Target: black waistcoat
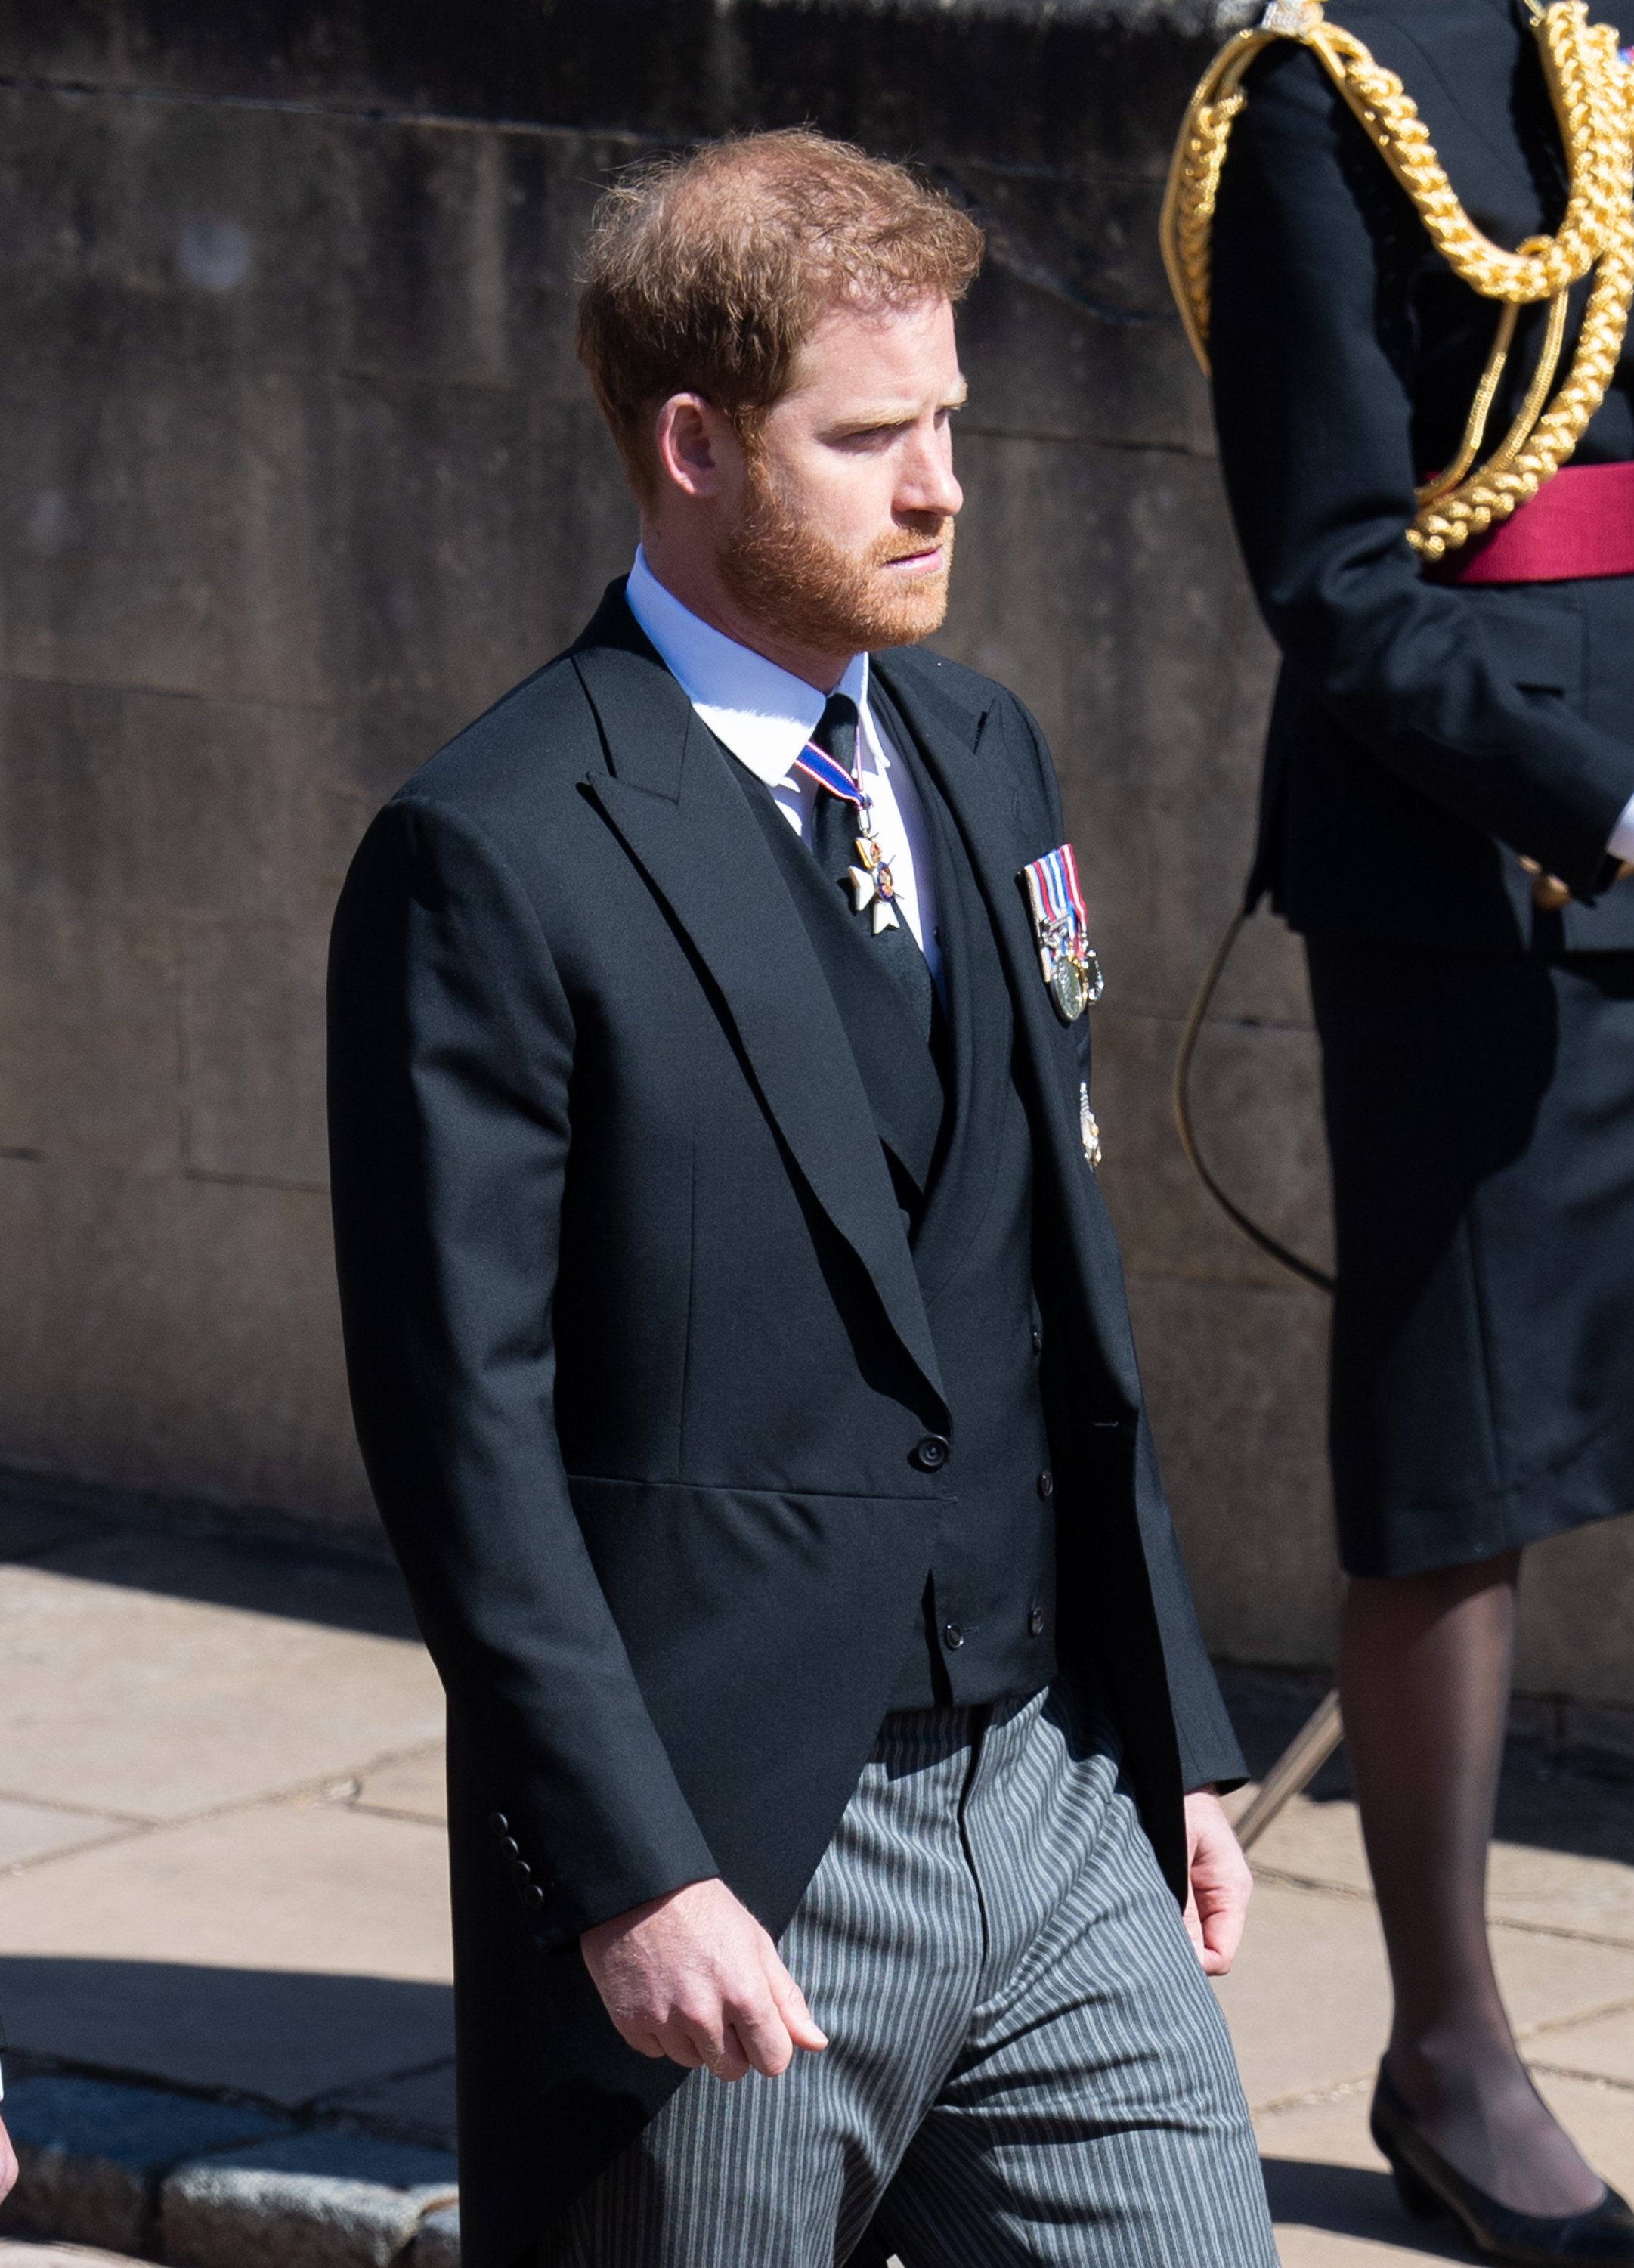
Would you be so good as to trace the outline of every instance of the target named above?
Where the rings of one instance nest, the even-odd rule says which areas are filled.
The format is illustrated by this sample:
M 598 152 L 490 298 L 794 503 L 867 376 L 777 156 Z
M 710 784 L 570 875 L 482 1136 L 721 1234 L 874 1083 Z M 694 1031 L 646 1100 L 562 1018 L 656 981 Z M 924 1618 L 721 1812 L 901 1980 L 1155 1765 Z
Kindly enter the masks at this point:
M 914 743 L 875 681 L 870 701 L 918 788 L 932 837 L 945 1012 L 932 1047 L 926 1047 L 906 1002 L 841 888 L 823 875 L 768 792 L 733 762 L 832 986 L 890 1160 L 952 1417 L 948 1484 L 920 1626 L 909 1636 L 890 1702 L 894 1708 L 975 1704 L 1039 1689 L 1055 1675 L 1055 1536 L 1045 1419 L 1039 1377 L 1040 1315 L 1033 1288 L 1033 1167 L 1030 1129 L 1013 1077 L 1012 1005 L 989 917 L 957 826 Z

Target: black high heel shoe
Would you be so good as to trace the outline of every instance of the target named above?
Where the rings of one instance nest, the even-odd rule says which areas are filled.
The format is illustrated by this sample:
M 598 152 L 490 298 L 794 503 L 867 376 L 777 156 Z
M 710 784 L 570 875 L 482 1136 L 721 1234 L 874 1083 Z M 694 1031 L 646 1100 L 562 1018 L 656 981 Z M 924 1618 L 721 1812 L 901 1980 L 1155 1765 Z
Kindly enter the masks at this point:
M 1506 2207 L 1461 2176 L 1421 2133 L 1400 2093 L 1381 2062 L 1369 2121 L 1374 2143 L 1389 2161 L 1402 2205 L 1411 2217 L 1423 2220 L 1448 2214 L 1461 2223 L 1477 2250 L 1488 2259 L 1517 2264 L 1517 2268 L 1557 2268 L 1557 2264 L 1628 2264 L 1634 2268 L 1634 2213 L 1622 2196 L 1608 2187 L 1600 2205 L 1576 2214 L 1559 2217 L 1532 2215 Z

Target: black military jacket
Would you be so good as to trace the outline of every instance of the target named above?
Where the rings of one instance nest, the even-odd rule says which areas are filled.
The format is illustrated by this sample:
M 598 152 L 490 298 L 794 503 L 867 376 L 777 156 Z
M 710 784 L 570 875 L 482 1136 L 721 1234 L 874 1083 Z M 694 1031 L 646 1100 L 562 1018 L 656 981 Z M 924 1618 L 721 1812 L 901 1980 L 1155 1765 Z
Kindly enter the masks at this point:
M 1453 461 L 1499 312 L 1456 279 L 1314 56 L 1289 41 L 1255 61 L 1225 166 L 1215 227 L 1211 350 L 1219 446 L 1233 511 L 1260 605 L 1285 659 L 1269 742 L 1253 895 L 1267 890 L 1297 930 L 1498 948 L 1634 946 L 1634 882 L 1609 887 L 1604 847 L 1634 787 L 1634 578 L 1460 589 L 1426 577 L 1404 540 L 1417 482 Z M 1472 219 L 1505 247 L 1557 223 L 1565 199 L 1563 153 L 1522 0 L 1337 0 L 1327 12 L 1401 76 Z M 1572 461 L 1583 465 L 1634 458 L 1634 343 Z M 1525 314 L 1490 432 L 1503 434 L 1535 364 L 1542 315 Z M 1529 854 L 1593 902 L 1538 917 L 1517 854 Z M 1634 38 L 1629 0 L 1594 0 L 1590 12 Z
M 331 985 L 331 1126 L 336 1243 L 353 1405 L 373 1489 L 448 1695 L 464 2238 L 472 2268 L 506 2268 L 681 2076 L 626 2049 L 604 2014 L 576 1946 L 585 1927 L 689 1881 L 719 1874 L 776 1934 L 828 1845 L 876 1734 L 961 1463 L 924 1446 L 952 1431 L 902 1217 L 856 1060 L 810 939 L 726 756 L 638 632 L 615 585 L 587 634 L 434 757 L 373 822 L 335 917 Z M 1087 1019 L 1064 1027 L 1047 1001 L 1018 874 L 1064 836 L 1053 770 L 1029 717 L 997 686 L 924 652 L 898 652 L 876 666 L 965 836 L 1007 973 L 1034 1155 L 1036 1274 L 1059 1544 L 1058 1648 L 1067 1670 L 1108 1694 L 1146 1827 L 1177 1896 L 1185 1887 L 1182 1788 L 1242 1771 L 1198 1633 L 1150 1449 L 1114 1237 L 1080 1139 L 1079 1087 L 1090 1076 Z

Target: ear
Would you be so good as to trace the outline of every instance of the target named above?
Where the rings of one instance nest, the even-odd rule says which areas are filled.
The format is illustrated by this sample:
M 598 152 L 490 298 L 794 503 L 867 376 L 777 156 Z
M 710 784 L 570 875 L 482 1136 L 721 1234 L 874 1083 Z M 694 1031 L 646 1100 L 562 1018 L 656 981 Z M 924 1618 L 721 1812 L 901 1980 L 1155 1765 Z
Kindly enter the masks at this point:
M 715 498 L 734 484 L 741 474 L 742 447 L 730 424 L 702 395 L 687 392 L 667 398 L 656 414 L 654 442 L 661 481 L 696 501 Z

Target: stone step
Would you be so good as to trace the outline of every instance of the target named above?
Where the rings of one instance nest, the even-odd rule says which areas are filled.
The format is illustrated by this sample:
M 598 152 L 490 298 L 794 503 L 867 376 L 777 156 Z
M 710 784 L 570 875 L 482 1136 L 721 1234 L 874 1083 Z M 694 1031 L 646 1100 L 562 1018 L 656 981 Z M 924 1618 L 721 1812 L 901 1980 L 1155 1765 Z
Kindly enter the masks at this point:
M 460 2257 L 456 2161 L 449 2153 L 337 2126 L 305 2126 L 252 2105 L 202 2100 L 163 2088 L 48 2073 L 20 2079 L 7 2089 L 4 2115 L 22 2169 L 18 2186 L 0 2212 L 0 2244 L 18 2257 L 0 2268 L 43 2268 L 49 2260 L 145 2257 L 183 2268 L 458 2268 Z

